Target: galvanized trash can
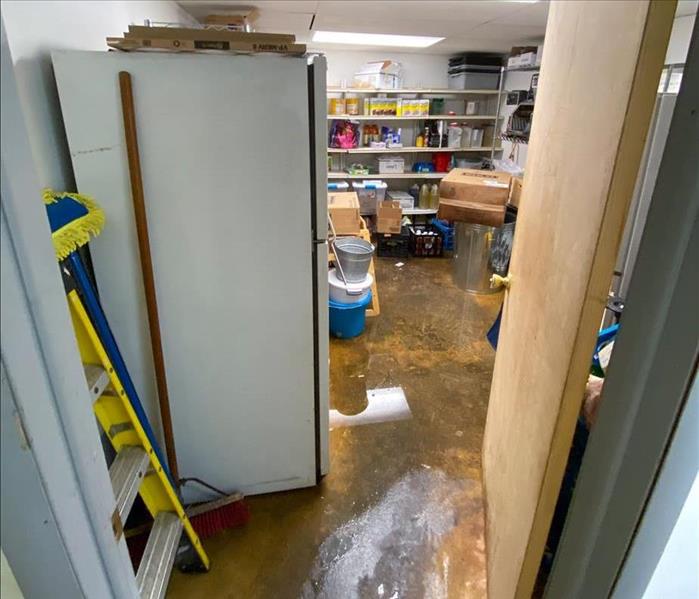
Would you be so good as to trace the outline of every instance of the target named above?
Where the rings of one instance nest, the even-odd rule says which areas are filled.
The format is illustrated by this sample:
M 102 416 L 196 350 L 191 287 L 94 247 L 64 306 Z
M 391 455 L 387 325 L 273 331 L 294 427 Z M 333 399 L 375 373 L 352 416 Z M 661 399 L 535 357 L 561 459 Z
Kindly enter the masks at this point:
M 454 238 L 455 244 L 453 260 L 453 281 L 460 288 L 471 293 L 484 294 L 497 293 L 500 289 L 490 287 L 490 277 L 494 273 L 504 276 L 507 274 L 512 248 L 516 217 L 514 213 L 508 210 L 506 214 L 505 223 L 500 227 L 458 222 L 455 225 Z

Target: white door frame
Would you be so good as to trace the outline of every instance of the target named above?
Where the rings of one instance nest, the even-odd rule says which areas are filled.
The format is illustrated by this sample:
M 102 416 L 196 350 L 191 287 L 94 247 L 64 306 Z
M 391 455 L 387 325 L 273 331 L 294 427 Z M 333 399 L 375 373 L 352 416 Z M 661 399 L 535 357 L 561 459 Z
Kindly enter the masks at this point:
M 22 589 L 51 588 L 52 561 L 67 559 L 73 572 L 63 570 L 67 578 L 72 577 L 84 597 L 137 597 L 135 579 L 124 540 L 115 542 L 111 519 L 115 503 L 97 427 L 65 299 L 65 293 L 54 252 L 16 85 L 14 70 L 3 23 L 1 35 L 2 59 L 1 77 L 2 257 L 1 345 L 5 394 L 3 404 L 14 411 L 22 450 L 30 452 L 36 469 L 27 471 L 43 491 L 50 518 L 46 518 L 47 535 L 60 540 L 65 552 L 62 556 L 49 552 L 42 536 L 15 538 L 3 529 L 2 547 Z M 3 519 L 22 518 L 22 510 L 29 511 L 36 493 L 32 493 L 25 504 L 3 500 Z M 12 454 L 7 456 L 3 453 L 3 472 L 11 472 Z M 3 479 L 3 498 L 7 486 L 21 481 Z
M 696 25 L 665 149 L 630 285 L 621 327 L 605 383 L 598 422 L 590 437 L 545 597 L 579 599 L 608 597 L 615 588 L 647 507 L 697 368 L 699 319 L 697 304 L 699 292 L 699 173 L 696 167 L 699 154 L 699 29 Z M 661 551 L 669 533 L 657 536 L 655 551 Z

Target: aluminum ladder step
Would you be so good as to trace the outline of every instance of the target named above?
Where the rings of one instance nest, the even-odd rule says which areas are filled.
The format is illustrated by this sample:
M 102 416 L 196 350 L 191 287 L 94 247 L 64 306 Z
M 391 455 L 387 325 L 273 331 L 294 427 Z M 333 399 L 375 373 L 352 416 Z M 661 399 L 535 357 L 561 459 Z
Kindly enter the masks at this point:
M 108 374 L 102 366 L 91 364 L 84 364 L 84 369 L 87 382 L 92 398 L 94 403 L 102 394 L 110 383 Z
M 117 510 L 122 523 L 126 521 L 149 464 L 149 458 L 145 450 L 138 446 L 126 446 L 117 455 L 109 470 L 110 477 L 116 501 Z
M 183 528 L 182 522 L 174 512 L 161 512 L 156 516 L 136 578 L 137 585 L 141 599 L 162 599 L 165 595 Z

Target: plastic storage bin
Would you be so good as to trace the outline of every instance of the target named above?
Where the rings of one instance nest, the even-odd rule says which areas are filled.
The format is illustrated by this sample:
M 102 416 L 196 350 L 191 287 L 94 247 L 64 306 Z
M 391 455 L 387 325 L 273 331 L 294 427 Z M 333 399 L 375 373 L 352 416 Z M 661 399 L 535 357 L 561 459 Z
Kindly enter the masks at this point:
M 379 257 L 402 258 L 407 258 L 409 254 L 409 242 L 410 236 L 407 227 L 403 227 L 400 234 L 377 234 L 377 254 Z
M 332 302 L 344 304 L 356 303 L 364 299 L 370 292 L 371 287 L 373 283 L 373 276 L 368 272 L 363 282 L 354 283 L 345 283 L 340 277 L 340 273 L 334 268 L 328 272 L 329 292 L 329 297 Z
M 430 221 L 432 225 L 438 229 L 442 234 L 442 246 L 444 251 L 453 251 L 454 245 L 454 227 L 448 223 L 448 221 L 434 218 Z
M 400 205 L 402 210 L 410 210 L 415 208 L 415 198 L 407 192 L 401 191 L 397 191 L 393 190 L 387 193 L 387 200 L 392 201 L 398 201 Z
M 349 189 L 349 184 L 345 181 L 329 181 L 327 184 L 328 191 L 343 192 L 347 192 Z
M 378 169 L 380 174 L 403 173 L 405 168 L 405 162 L 404 158 L 397 156 L 385 156 L 378 159 Z
M 339 338 L 352 338 L 358 336 L 364 331 L 366 323 L 366 309 L 371 301 L 371 292 L 366 297 L 358 302 L 347 304 L 338 303 L 331 300 L 329 302 L 329 328 L 332 335 Z
M 451 89 L 460 89 L 458 90 L 473 89 L 496 90 L 499 88 L 500 73 L 498 68 L 490 70 L 482 68 L 469 68 L 457 73 L 450 73 L 448 76 L 448 87 Z
M 354 190 L 357 194 L 360 205 L 360 213 L 363 215 L 372 215 L 376 214 L 378 202 L 384 201 L 387 187 L 385 182 L 378 180 L 365 180 L 360 182 L 355 181 L 352 185 Z

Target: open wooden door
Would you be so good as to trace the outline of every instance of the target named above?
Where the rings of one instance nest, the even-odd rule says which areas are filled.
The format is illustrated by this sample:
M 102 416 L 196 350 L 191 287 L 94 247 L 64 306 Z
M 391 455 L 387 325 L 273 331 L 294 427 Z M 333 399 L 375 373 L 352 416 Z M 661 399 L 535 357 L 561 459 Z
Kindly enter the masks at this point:
M 506 294 L 485 433 L 483 459 L 487 522 L 488 587 L 490 599 L 527 598 L 531 595 L 562 478 L 589 370 L 595 339 L 600 324 L 625 219 L 645 141 L 674 14 L 675 1 L 551 2 L 523 191 L 510 269 L 511 283 Z

